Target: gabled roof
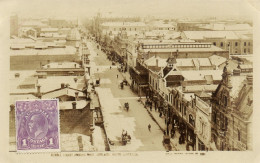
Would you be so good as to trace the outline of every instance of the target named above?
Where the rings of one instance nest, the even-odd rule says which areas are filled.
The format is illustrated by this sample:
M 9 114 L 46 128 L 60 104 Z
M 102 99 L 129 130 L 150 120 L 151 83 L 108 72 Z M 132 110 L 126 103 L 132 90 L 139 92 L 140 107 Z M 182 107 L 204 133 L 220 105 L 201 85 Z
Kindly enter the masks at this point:
M 54 91 L 48 92 L 43 95 L 42 96 L 43 99 L 48 99 L 57 98 L 61 96 L 67 95 L 68 96 L 75 97 L 75 92 L 79 92 L 78 96 L 84 96 L 83 92 L 79 91 L 69 88 L 65 88 L 63 89 L 59 89 Z

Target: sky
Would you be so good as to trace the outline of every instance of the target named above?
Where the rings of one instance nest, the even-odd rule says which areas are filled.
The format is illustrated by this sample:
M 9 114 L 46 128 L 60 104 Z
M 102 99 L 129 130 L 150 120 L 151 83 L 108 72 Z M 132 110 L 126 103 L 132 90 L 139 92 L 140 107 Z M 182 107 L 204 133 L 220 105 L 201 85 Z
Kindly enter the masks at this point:
M 253 15 L 254 8 L 252 7 L 250 3 L 245 0 L 32 0 L 0 0 L 0 6 L 5 6 L 4 10 L 22 15 L 29 16 L 64 16 L 73 17 L 77 16 L 90 17 L 97 14 L 98 11 L 103 15 L 109 15 L 110 12 L 111 15 L 124 16 L 148 16 L 146 15 L 155 16 L 180 17 L 206 17 L 212 16 L 221 17 L 225 16 L 248 17 Z M 248 0 L 251 1 L 256 1 L 254 0 Z

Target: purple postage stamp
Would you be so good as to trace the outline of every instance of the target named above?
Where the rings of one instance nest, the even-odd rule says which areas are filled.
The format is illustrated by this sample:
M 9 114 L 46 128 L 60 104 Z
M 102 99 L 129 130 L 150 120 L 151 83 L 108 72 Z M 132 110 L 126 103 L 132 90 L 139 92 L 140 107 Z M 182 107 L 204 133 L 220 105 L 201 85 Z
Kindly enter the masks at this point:
M 45 151 L 60 151 L 59 119 L 59 115 L 58 100 L 56 99 L 52 99 L 50 100 L 32 100 L 16 101 L 16 129 L 17 151 L 31 151 L 38 150 Z

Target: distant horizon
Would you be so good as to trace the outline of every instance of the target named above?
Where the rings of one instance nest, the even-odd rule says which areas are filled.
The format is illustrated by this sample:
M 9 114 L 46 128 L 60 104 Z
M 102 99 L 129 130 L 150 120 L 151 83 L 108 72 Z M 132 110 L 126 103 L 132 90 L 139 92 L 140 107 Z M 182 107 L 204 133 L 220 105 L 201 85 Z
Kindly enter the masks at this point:
M 250 3 L 243 0 L 197 0 L 184 0 L 180 1 L 176 0 L 144 0 L 140 1 L 136 0 L 112 0 L 108 1 L 104 0 L 95 0 L 97 1 L 89 0 L 74 0 L 73 3 L 68 0 L 61 1 L 55 0 L 38 0 L 34 1 L 24 0 L 22 1 L 15 1 L 12 13 L 16 13 L 20 16 L 31 17 L 29 16 L 38 17 L 51 17 L 55 16 L 72 17 L 83 17 L 90 18 L 94 16 L 99 12 L 103 15 L 113 15 L 127 17 L 141 17 L 152 16 L 160 18 L 181 18 L 185 17 L 194 18 L 203 18 L 216 17 L 217 19 L 224 18 L 243 18 L 252 19 L 254 13 L 256 9 L 253 8 Z

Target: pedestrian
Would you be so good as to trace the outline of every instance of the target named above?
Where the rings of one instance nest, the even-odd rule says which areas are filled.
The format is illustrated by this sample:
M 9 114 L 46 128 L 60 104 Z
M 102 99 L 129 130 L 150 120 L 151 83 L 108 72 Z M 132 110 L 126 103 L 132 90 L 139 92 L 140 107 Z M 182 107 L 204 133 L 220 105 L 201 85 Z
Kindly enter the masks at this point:
M 149 123 L 148 128 L 148 129 L 151 133 L 151 125 Z
M 152 105 L 150 105 L 150 111 L 152 111 Z
M 110 65 L 110 71 L 112 67 Z
M 157 102 L 155 102 L 155 112 L 157 109 Z
M 163 133 L 164 131 L 164 135 L 166 135 L 166 131 L 164 129 Z
M 159 117 L 162 117 L 162 112 L 160 111 Z
M 117 73 L 117 77 L 118 79 L 118 75 Z

